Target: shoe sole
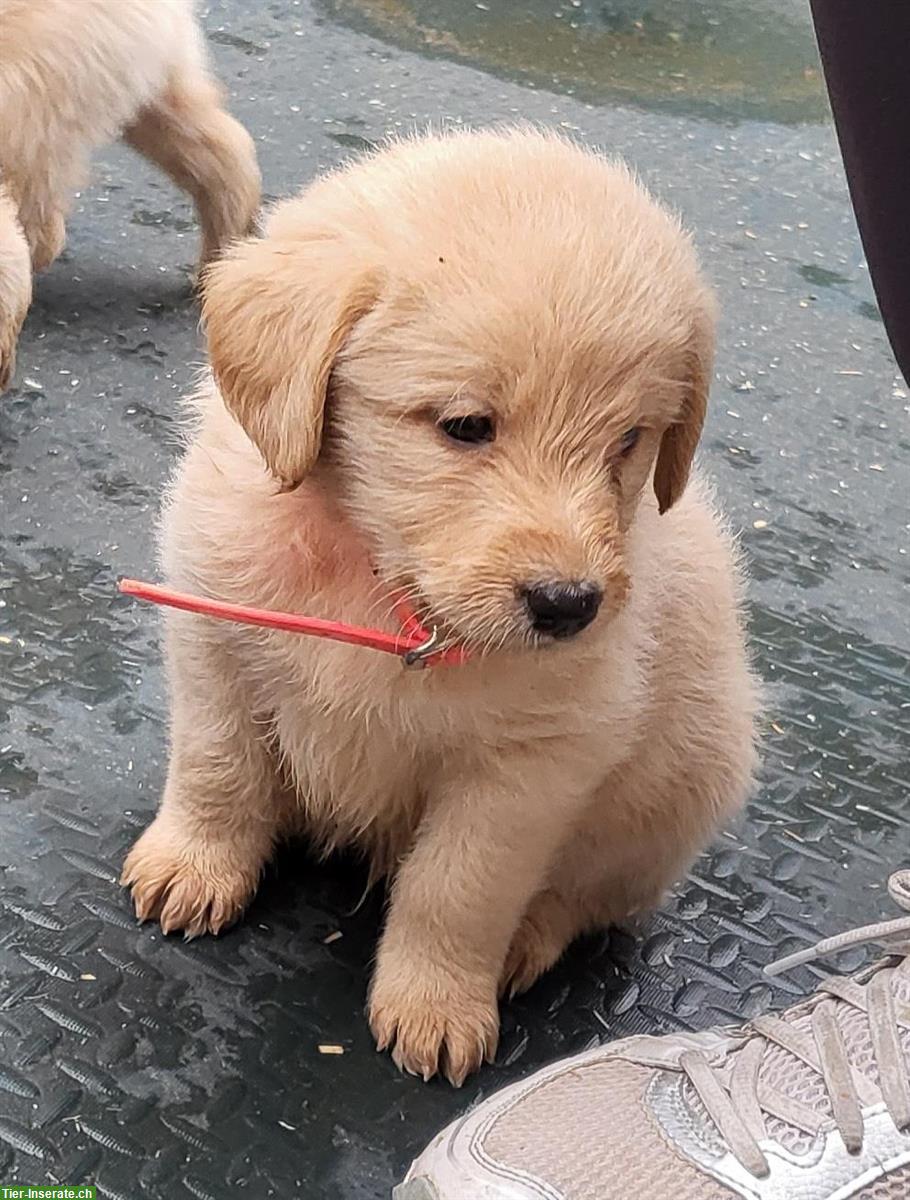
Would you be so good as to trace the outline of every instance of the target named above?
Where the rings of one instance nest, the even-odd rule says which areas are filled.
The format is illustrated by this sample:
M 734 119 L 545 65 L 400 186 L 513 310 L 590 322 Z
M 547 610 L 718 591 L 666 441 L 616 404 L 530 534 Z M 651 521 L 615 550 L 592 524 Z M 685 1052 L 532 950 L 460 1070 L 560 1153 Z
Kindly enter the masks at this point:
M 439 1194 L 430 1181 L 425 1179 L 416 1179 L 412 1181 L 403 1183 L 394 1188 L 392 1192 L 392 1200 L 439 1200 Z

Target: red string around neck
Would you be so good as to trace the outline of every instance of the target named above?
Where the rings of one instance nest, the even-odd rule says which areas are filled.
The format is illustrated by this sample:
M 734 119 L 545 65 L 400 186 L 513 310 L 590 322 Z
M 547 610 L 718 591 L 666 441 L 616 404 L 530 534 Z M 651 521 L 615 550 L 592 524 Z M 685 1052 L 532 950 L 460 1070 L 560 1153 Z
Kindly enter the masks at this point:
M 398 655 L 409 665 L 459 665 L 467 660 L 467 651 L 457 646 L 437 651 L 432 650 L 434 634 L 423 627 L 403 594 L 396 596 L 393 604 L 402 630 L 398 634 L 295 614 L 254 608 L 196 596 L 151 583 L 124 578 L 118 584 L 119 592 L 153 603 L 219 619 L 338 641 Z

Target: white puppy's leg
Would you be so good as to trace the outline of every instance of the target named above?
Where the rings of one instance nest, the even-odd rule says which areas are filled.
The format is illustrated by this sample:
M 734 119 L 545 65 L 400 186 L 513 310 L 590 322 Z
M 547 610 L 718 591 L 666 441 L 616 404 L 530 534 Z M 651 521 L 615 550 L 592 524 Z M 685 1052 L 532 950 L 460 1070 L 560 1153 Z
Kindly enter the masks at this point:
M 0 181 L 0 392 L 8 385 L 14 370 L 17 337 L 31 300 L 31 266 L 29 248 L 19 221 L 16 208 L 9 194 Z
M 66 239 L 65 208 L 51 204 L 41 204 L 39 217 L 37 208 L 28 207 L 24 209 L 24 222 L 31 254 L 32 266 L 35 271 L 44 271 L 58 258 L 64 247 Z
M 219 645 L 208 641 L 199 623 L 180 618 L 170 620 L 168 654 L 172 692 L 170 764 L 163 799 L 157 817 L 132 848 L 123 867 L 122 884 L 130 887 L 139 919 L 158 919 L 165 934 L 182 929 L 189 938 L 205 932 L 216 933 L 237 919 L 255 891 L 263 867 L 271 853 L 278 826 L 278 787 L 264 729 L 249 711 L 235 665 L 227 661 Z
M 202 230 L 201 269 L 232 240 L 253 232 L 260 199 L 260 178 L 253 141 L 245 129 L 223 109 L 221 91 L 202 67 L 175 69 L 164 91 L 143 109 L 123 133 L 126 142 L 166 172 L 195 202 Z
M 79 178 L 84 172 L 84 151 L 82 147 L 60 146 L 53 138 L 54 130 L 47 130 L 44 135 L 46 140 L 45 153 L 40 164 L 28 173 L 18 172 L 8 176 L 8 194 L 13 200 L 28 247 L 33 271 L 43 271 L 53 263 L 64 247 L 66 236 L 65 219 L 70 204 L 68 180 Z

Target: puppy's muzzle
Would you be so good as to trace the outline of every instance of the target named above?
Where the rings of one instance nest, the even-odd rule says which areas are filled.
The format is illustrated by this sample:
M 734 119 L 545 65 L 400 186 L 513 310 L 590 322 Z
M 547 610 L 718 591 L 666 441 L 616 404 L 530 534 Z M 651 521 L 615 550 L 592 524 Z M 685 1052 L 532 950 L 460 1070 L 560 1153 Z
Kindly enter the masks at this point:
M 537 584 L 524 588 L 521 593 L 529 613 L 532 627 L 536 633 L 562 639 L 574 636 L 589 625 L 596 617 L 603 598 L 602 588 L 588 581 L 561 581 Z

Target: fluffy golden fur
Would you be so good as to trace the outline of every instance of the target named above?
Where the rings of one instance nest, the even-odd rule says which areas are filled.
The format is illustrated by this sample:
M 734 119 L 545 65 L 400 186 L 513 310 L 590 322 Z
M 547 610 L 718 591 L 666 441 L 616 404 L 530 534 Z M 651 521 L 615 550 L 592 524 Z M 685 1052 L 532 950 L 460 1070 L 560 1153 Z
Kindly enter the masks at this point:
M 734 550 L 703 485 L 687 481 L 711 380 L 713 304 L 687 237 L 624 168 L 549 135 L 519 131 L 462 134 L 402 142 L 319 182 L 272 212 L 264 238 L 238 244 L 208 272 L 203 301 L 214 378 L 197 395 L 198 424 L 169 493 L 162 524 L 163 565 L 170 584 L 214 597 L 389 628 L 389 590 L 406 586 L 428 624 L 474 651 L 466 666 L 408 672 L 397 659 L 351 647 L 174 613 L 166 619 L 171 698 L 171 761 L 160 813 L 131 851 L 123 872 L 141 918 L 157 917 L 165 931 L 216 932 L 241 914 L 278 839 L 300 832 L 325 849 L 356 845 L 390 884 L 390 905 L 369 996 L 369 1018 L 377 1040 L 406 1069 L 427 1077 L 442 1069 L 456 1084 L 496 1049 L 499 993 L 528 987 L 578 934 L 653 906 L 745 796 L 753 769 L 756 693 L 744 647 Z M 533 632 L 520 590 L 531 580 L 591 579 L 605 594 L 599 617 L 575 638 L 556 642 Z M 437 422 L 480 413 L 495 421 L 495 440 L 474 446 L 447 440 Z M 630 428 L 641 429 L 638 445 L 624 453 Z
M 119 136 L 161 168 L 194 198 L 202 229 L 202 263 L 209 261 L 227 241 L 251 232 L 261 193 L 255 151 L 248 133 L 223 110 L 220 89 L 211 76 L 191 0 L 0 0 L 0 387 L 11 370 L 13 345 L 28 302 L 29 288 L 23 283 L 21 265 L 26 247 L 35 271 L 47 267 L 61 252 L 71 194 L 84 180 L 91 150 Z M 9 257 L 16 261 L 13 276 L 7 276 Z

